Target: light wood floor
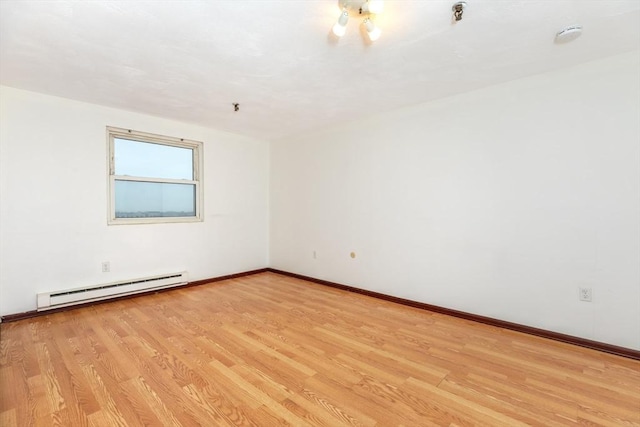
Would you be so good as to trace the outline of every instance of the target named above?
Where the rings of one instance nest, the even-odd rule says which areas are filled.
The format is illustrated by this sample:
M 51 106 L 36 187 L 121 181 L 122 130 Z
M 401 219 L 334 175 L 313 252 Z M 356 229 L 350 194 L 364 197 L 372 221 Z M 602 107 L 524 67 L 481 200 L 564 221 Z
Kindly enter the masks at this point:
M 258 275 L 110 303 L 0 325 L 0 426 L 236 426 L 443 426 L 596 425 L 615 426 L 640 425 L 640 362 L 403 306 L 270 273 Z

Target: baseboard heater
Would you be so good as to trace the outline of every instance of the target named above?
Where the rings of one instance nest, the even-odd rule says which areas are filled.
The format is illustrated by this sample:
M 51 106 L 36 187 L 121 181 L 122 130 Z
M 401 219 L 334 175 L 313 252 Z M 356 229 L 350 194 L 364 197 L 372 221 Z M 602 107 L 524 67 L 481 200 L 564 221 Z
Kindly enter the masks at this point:
M 128 295 L 159 289 L 167 288 L 182 285 L 188 283 L 188 272 L 182 272 L 150 277 L 129 280 L 94 286 L 37 294 L 37 310 L 39 311 L 74 305 Z

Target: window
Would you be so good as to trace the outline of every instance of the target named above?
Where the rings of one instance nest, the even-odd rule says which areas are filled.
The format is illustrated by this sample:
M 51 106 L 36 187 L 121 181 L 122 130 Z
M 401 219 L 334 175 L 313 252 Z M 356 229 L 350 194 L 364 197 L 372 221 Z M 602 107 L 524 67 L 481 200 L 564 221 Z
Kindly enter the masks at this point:
M 202 143 L 122 129 L 108 127 L 109 177 L 109 224 L 131 224 L 169 222 L 190 222 L 202 220 L 202 184 Z

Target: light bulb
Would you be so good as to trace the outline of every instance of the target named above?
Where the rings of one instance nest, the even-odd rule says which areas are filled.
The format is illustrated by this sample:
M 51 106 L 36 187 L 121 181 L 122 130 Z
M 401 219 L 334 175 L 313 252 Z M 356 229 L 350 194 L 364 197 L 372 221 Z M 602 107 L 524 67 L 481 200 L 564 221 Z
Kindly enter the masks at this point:
M 346 31 L 346 26 L 348 21 L 349 15 L 347 9 L 343 10 L 339 17 L 337 22 L 334 25 L 332 29 L 333 33 L 338 37 L 343 37 Z
M 381 13 L 383 10 L 384 5 L 384 1 L 382 0 L 369 0 L 368 3 L 368 9 L 370 13 L 377 14 Z
M 367 18 L 364 21 L 365 28 L 369 37 L 372 42 L 377 40 L 380 36 L 381 34 L 381 30 L 375 25 L 371 19 Z

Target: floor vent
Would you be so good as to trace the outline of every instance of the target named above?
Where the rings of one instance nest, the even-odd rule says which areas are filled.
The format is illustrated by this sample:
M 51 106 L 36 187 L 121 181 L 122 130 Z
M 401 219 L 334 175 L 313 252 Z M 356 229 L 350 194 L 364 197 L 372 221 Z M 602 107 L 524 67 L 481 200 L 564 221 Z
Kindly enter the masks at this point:
M 164 275 L 142 278 L 106 284 L 74 289 L 37 294 L 37 311 L 45 310 L 89 302 L 108 299 L 113 297 L 134 294 L 156 289 L 161 289 L 185 284 L 189 281 L 187 272 L 181 272 Z

